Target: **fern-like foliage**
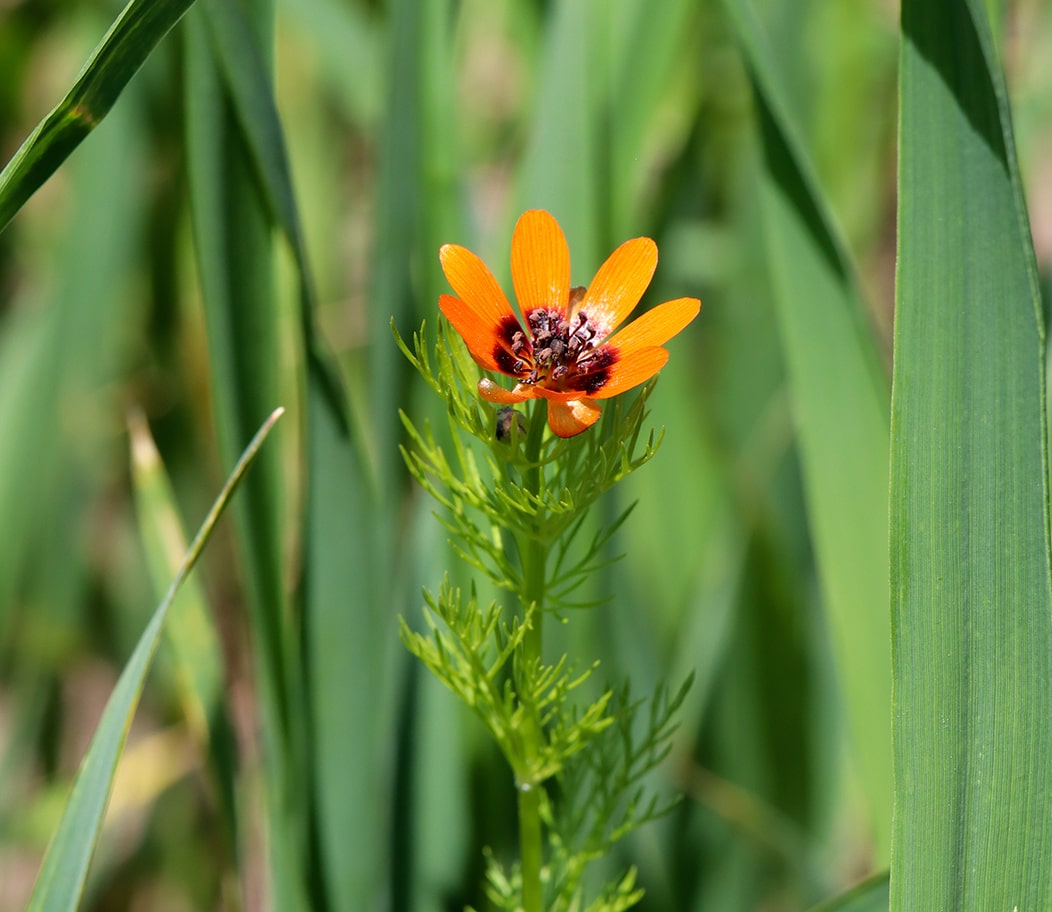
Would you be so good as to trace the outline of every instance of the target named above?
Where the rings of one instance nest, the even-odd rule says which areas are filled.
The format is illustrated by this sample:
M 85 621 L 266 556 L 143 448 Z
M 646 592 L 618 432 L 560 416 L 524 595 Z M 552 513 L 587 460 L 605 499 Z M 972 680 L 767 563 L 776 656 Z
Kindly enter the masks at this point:
M 539 434 L 543 412 L 535 411 L 530 431 L 514 409 L 494 410 L 476 394 L 480 371 L 458 339 L 448 337 L 442 323 L 432 352 L 423 326 L 408 345 L 395 331 L 397 344 L 429 384 L 445 400 L 452 443 L 444 449 L 429 426 L 418 427 L 402 413 L 408 441 L 402 452 L 410 472 L 440 506 L 436 514 L 447 530 L 456 553 L 514 601 L 509 613 L 497 602 L 482 606 L 473 587 L 467 595 L 444 581 L 437 594 L 424 590 L 426 628 L 418 633 L 403 621 L 400 634 L 407 647 L 482 720 L 507 759 L 522 795 L 546 833 L 547 850 L 540 871 L 546 909 L 556 912 L 623 912 L 641 898 L 634 868 L 588 895 L 584 871 L 630 831 L 667 812 L 672 805 L 647 792 L 643 779 L 668 753 L 674 716 L 688 685 L 671 695 L 662 687 L 648 700 L 632 700 L 627 685 L 584 700 L 582 686 L 594 674 L 596 663 L 582 668 L 565 655 L 550 663 L 542 661 L 539 647 L 542 612 L 557 614 L 592 604 L 577 595 L 585 582 L 609 563 L 608 544 L 632 508 L 596 531 L 586 521 L 589 509 L 606 490 L 653 458 L 661 438 L 651 433 L 640 444 L 652 380 L 632 400 L 623 395 L 606 404 L 599 425 L 568 440 Z M 523 906 L 522 872 L 487 855 L 487 895 L 497 909 L 516 910 Z M 540 843 L 536 839 L 532 883 L 536 884 Z

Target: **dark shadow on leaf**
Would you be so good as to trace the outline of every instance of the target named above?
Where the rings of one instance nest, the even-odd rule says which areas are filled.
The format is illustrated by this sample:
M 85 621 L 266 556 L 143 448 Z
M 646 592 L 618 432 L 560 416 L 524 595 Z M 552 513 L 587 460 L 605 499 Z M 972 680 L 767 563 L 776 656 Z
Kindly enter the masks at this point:
M 762 139 L 766 167 L 772 177 L 802 219 L 833 272 L 845 283 L 849 281 L 840 251 L 830 232 L 829 228 L 815 201 L 814 193 L 802 174 L 782 128 L 767 102 L 760 84 L 755 78 L 753 82 L 757 117 Z
M 991 77 L 991 68 L 1000 64 L 997 60 L 987 60 L 974 22 L 972 6 L 965 0 L 941 0 L 933 3 L 904 3 L 902 11 L 902 28 L 903 40 L 910 42 L 920 56 L 934 68 L 970 124 L 1007 171 L 1008 159 L 1001 124 L 997 93 Z

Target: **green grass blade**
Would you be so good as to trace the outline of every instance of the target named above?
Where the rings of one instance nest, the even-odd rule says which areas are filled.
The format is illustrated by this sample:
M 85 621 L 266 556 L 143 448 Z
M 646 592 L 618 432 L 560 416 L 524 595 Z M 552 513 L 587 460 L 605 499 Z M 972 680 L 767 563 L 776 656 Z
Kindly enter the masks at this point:
M 209 719 L 222 704 L 224 684 L 220 643 L 209 615 L 203 591 L 192 579 L 184 585 L 169 620 L 167 637 L 173 651 L 177 692 L 190 730 L 199 746 L 207 749 L 209 738 Z M 186 546 L 171 484 L 144 418 L 137 411 L 129 417 L 132 473 L 138 520 L 150 576 L 160 593 L 178 567 Z
M 611 240 L 602 235 L 597 158 L 597 126 L 602 72 L 599 65 L 604 47 L 596 28 L 603 10 L 594 2 L 563 2 L 552 5 L 543 40 L 529 146 L 520 170 L 519 209 L 546 208 L 556 217 L 568 238 L 572 259 L 572 282 L 586 285 L 609 250 L 602 249 Z M 501 265 L 507 260 L 506 247 L 493 261 Z
M 309 347 L 314 348 L 313 314 L 316 301 L 292 180 L 284 136 L 264 57 L 240 8 L 233 0 L 218 0 L 202 8 L 209 27 L 214 55 L 232 102 L 232 107 L 247 152 L 253 163 L 261 192 L 267 201 L 272 217 L 286 236 L 296 261 L 300 285 L 303 332 Z
M 242 429 L 280 400 L 296 398 L 295 382 L 282 371 L 300 360 L 297 326 L 276 291 L 272 211 L 256 174 L 254 161 L 216 57 L 206 11 L 199 8 L 186 18 L 186 97 L 187 155 L 192 224 L 208 334 L 213 399 L 221 455 L 228 452 Z M 269 881 L 275 907 L 292 910 L 308 907 L 309 799 L 307 719 L 305 715 L 298 618 L 289 604 L 285 568 L 287 517 L 295 509 L 277 453 L 265 454 L 234 510 L 252 640 L 266 774 L 264 780 L 268 841 Z
M 421 301 L 412 264 L 417 261 L 426 276 L 434 275 L 438 260 L 438 249 L 423 251 L 419 245 L 422 230 L 430 232 L 423 219 L 430 205 L 423 190 L 432 149 L 424 142 L 427 116 L 424 111 L 427 77 L 423 64 L 430 57 L 428 28 L 434 25 L 436 3 L 427 3 L 425 12 L 415 0 L 397 0 L 390 5 L 387 114 L 381 136 L 376 227 L 376 255 L 372 270 L 368 368 L 370 416 L 361 422 L 369 431 L 358 436 L 381 498 L 396 496 L 406 477 L 398 461 L 391 456 L 397 451 L 402 432 L 397 412 L 409 400 L 408 385 L 415 380 L 407 363 L 392 346 L 391 322 L 407 335 L 419 325 L 419 311 L 432 315 L 437 302 Z M 463 242 L 464 238 L 447 237 L 442 240 Z
M 233 109 L 260 182 L 260 187 L 267 199 L 275 219 L 289 238 L 305 280 L 309 277 L 299 218 L 292 186 L 284 138 L 265 61 L 241 8 L 232 0 L 220 0 L 202 8 L 212 38 L 211 45 L 233 104 Z
M 306 665 L 312 727 L 314 796 L 320 855 L 329 907 L 336 912 L 379 907 L 386 887 L 389 815 L 376 784 L 387 776 L 391 710 L 382 684 L 389 647 L 398 646 L 384 601 L 389 575 L 377 573 L 377 555 L 382 552 L 368 479 L 341 417 L 313 375 L 308 383 L 309 463 L 311 480 L 306 511 L 304 592 Z
M 246 169 L 246 155 L 236 129 L 223 108 L 222 86 L 199 10 L 187 19 L 187 152 L 192 223 L 207 322 L 217 428 L 221 454 L 227 454 L 254 416 L 273 407 L 279 398 L 277 323 L 268 217 Z M 275 466 L 264 465 L 265 475 L 246 492 L 245 511 L 238 512 L 253 621 L 263 649 L 262 686 L 273 688 L 279 711 L 279 731 L 283 731 L 289 712 L 283 705 L 286 695 L 281 623 L 282 614 L 281 550 L 276 531 L 277 508 Z
M 1052 607 L 1049 555 L 1044 330 L 1025 205 L 1019 182 L 1005 86 L 982 2 L 934 3 L 906 0 L 902 7 L 898 270 L 892 427 L 891 518 L 895 707 L 896 808 L 892 872 L 892 909 L 1047 909 L 1052 895 L 1052 819 L 1046 801 L 1052 793 Z
M 664 4 L 659 15 L 655 15 L 653 4 L 645 0 L 609 4 L 610 30 L 610 80 L 600 146 L 606 153 L 609 176 L 607 208 L 614 240 L 639 234 L 644 226 L 640 203 L 647 198 L 647 182 L 652 179 L 654 169 L 661 167 L 660 156 L 667 153 L 667 146 L 655 140 L 655 134 L 662 135 L 661 115 L 669 109 L 666 98 L 676 91 L 675 76 L 687 43 L 698 31 L 698 5 L 690 0 L 673 0 Z
M 0 232 L 24 204 L 107 114 L 126 85 L 140 68 L 154 48 L 192 4 L 193 0 L 132 0 L 123 10 L 88 60 L 69 93 L 35 129 L 0 173 Z
M 299 283 L 301 332 L 308 354 L 307 366 L 330 399 L 331 413 L 346 425 L 346 407 L 343 387 L 335 372 L 331 357 L 315 329 L 317 300 L 296 198 L 283 130 L 264 57 L 240 8 L 233 0 L 219 0 L 202 8 L 211 38 L 211 47 L 230 99 L 245 151 L 252 161 L 260 192 L 265 199 L 272 219 L 281 229 L 291 249 L 296 264 Z
M 66 912 L 78 906 L 101 827 L 120 755 L 170 608 L 181 585 L 191 571 L 227 504 L 281 413 L 279 408 L 266 420 L 241 456 L 191 544 L 169 589 L 144 631 L 107 704 L 77 776 L 65 812 L 46 854 L 29 906 L 30 912 Z
M 887 562 L 887 516 L 889 389 L 849 265 L 813 175 L 803 145 L 796 137 L 771 54 L 746 0 L 731 0 L 727 3 L 742 43 L 754 88 L 764 155 L 759 181 L 764 230 L 801 456 L 808 513 L 854 750 L 868 799 L 877 860 L 887 862 L 891 835 L 892 769 L 889 728 L 891 692 Z
M 36 580 L 54 583 L 54 569 L 31 557 L 40 548 L 68 571 L 74 564 L 55 540 L 55 530 L 75 527 L 78 506 L 93 483 L 92 470 L 110 452 L 107 432 L 101 429 L 119 413 L 113 377 L 126 363 L 125 330 L 135 319 L 135 303 L 122 280 L 136 262 L 136 243 L 143 231 L 142 197 L 133 190 L 142 174 L 143 132 L 135 117 L 142 106 L 142 93 L 134 86 L 107 126 L 66 170 L 68 193 L 62 222 L 46 267 L 48 279 L 43 297 L 31 290 L 32 282 L 15 282 L 3 298 L 4 316 L 0 329 L 0 493 L 0 514 L 10 532 L 8 544 L 0 549 L 0 642 L 17 633 L 8 624 L 17 623 L 19 601 Z M 46 599 L 47 611 L 34 613 L 35 622 L 65 614 L 72 627 L 77 608 Z M 99 211 L 106 211 L 105 229 L 100 228 Z M 15 664 L 22 662 L 21 650 L 15 649 Z

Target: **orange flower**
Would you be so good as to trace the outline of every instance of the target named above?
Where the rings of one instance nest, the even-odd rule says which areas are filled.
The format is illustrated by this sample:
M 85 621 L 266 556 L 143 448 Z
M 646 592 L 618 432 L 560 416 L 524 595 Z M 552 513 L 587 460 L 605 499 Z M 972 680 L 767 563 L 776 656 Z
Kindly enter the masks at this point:
M 479 393 L 486 401 L 508 405 L 539 397 L 548 400 L 548 424 L 559 437 L 572 437 L 590 427 L 600 416 L 598 400 L 610 398 L 645 382 L 664 366 L 669 355 L 662 345 L 686 326 L 698 314 L 701 304 L 697 298 L 682 298 L 663 303 L 621 329 L 617 329 L 636 306 L 652 278 L 657 262 L 657 246 L 645 236 L 624 242 L 606 260 L 587 289 L 570 286 L 570 259 L 565 237 L 555 218 L 543 210 L 530 210 L 521 215 L 513 233 L 511 263 L 513 284 L 524 321 L 520 321 L 492 274 L 477 256 L 459 245 L 447 244 L 439 252 L 444 273 L 457 296 L 441 295 L 438 303 L 443 314 L 462 336 L 474 360 L 485 369 L 501 372 L 518 381 L 512 390 L 500 386 L 488 378 L 479 381 Z

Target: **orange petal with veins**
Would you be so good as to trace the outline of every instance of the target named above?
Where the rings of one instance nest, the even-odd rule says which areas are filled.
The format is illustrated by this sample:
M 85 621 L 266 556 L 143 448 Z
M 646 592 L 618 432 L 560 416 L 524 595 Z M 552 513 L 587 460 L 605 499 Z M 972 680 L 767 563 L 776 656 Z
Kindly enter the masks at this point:
M 625 320 L 638 303 L 652 278 L 657 264 L 658 256 L 656 244 L 649 238 L 641 237 L 625 241 L 611 254 L 600 268 L 581 301 L 579 309 L 585 312 L 598 332 L 598 340 L 603 339 Z
M 554 308 L 566 313 L 570 290 L 570 254 L 564 234 L 554 217 L 544 210 L 529 210 L 519 218 L 513 234 L 511 252 L 511 267 L 514 289 L 521 310 L 526 315 L 536 308 Z
M 669 352 L 665 349 L 658 347 L 636 350 L 626 359 L 617 363 L 613 368 L 608 382 L 592 394 L 593 398 L 598 399 L 610 398 L 626 391 L 648 380 L 664 366 L 669 357 Z
M 445 317 L 464 340 L 473 359 L 485 369 L 498 371 L 501 369 L 496 359 L 497 352 L 506 347 L 498 331 L 500 324 L 485 323 L 474 309 L 461 299 L 450 295 L 442 294 L 439 298 L 439 308 Z
M 469 349 L 479 364 L 489 369 L 498 369 L 495 352 L 496 346 L 504 350 L 512 361 L 515 357 L 503 330 L 512 320 L 517 326 L 519 321 L 499 284 L 479 257 L 467 249 L 455 244 L 445 244 L 440 249 L 440 261 L 446 277 L 462 305 L 455 308 L 459 321 L 447 316 L 468 343 Z M 482 336 L 489 333 L 492 341 L 487 345 Z M 469 341 L 468 333 L 475 338 Z M 440 308 L 444 304 L 440 297 Z
M 440 249 L 440 261 L 446 277 L 456 294 L 483 324 L 497 326 L 506 315 L 514 316 L 514 312 L 499 284 L 479 257 L 465 248 L 454 244 L 445 244 Z
M 606 343 L 617 349 L 620 357 L 625 360 L 629 360 L 633 354 L 641 349 L 662 345 L 678 333 L 696 317 L 700 310 L 701 302 L 695 298 L 681 298 L 660 304 L 631 322 L 615 333 Z

